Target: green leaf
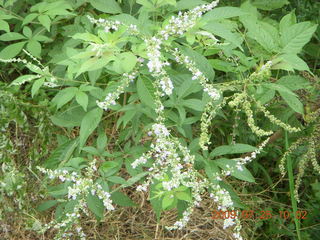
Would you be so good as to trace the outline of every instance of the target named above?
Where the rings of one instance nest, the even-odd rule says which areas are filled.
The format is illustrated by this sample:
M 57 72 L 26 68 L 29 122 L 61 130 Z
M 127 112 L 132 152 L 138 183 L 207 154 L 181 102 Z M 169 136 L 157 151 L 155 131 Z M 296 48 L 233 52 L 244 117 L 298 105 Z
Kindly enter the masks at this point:
M 75 87 L 68 87 L 58 92 L 58 94 L 52 99 L 52 103 L 56 105 L 57 105 L 57 109 L 61 108 L 64 105 L 73 99 L 76 94 L 76 92 L 79 90 Z
M 78 91 L 76 94 L 76 100 L 79 104 L 80 105 L 82 106 L 85 111 L 87 111 L 88 101 L 88 95 L 85 93 L 81 91 Z
M 89 0 L 89 1 L 94 8 L 102 12 L 114 14 L 119 13 L 123 12 L 122 11 L 118 3 L 114 0 Z
M 118 184 L 127 184 L 127 181 L 121 177 L 117 176 L 111 176 L 107 178 L 108 181 Z
M 118 172 L 122 165 L 122 160 L 118 161 L 107 161 L 103 163 L 99 169 L 100 170 L 101 170 L 104 176 L 107 177 L 108 177 Z
M 296 94 L 291 91 L 291 90 L 282 85 L 277 84 L 273 83 L 265 83 L 267 84 L 263 84 L 261 85 L 267 88 L 275 90 L 279 92 L 284 92 L 291 95 L 296 96 Z
M 189 193 L 185 192 L 176 192 L 175 195 L 177 199 L 186 201 L 191 202 L 192 200 L 192 198 Z
M 242 166 L 242 170 L 237 169 L 236 166 L 236 161 L 234 160 L 223 158 L 213 161 L 219 166 L 219 167 L 226 171 L 228 171 L 228 169 L 227 164 L 230 167 L 235 169 L 232 173 L 231 171 L 231 175 L 241 180 L 247 181 L 250 182 L 255 182 L 255 180 L 251 173 L 250 172 L 246 167 Z
M 269 1 L 263 0 L 255 0 L 251 3 L 255 6 L 260 9 L 265 10 L 272 10 L 276 9 L 281 8 L 285 5 L 289 4 L 288 0 L 267 0 Z
M 86 113 L 81 123 L 80 130 L 80 148 L 82 148 L 86 142 L 91 133 L 94 131 L 100 122 L 103 112 L 103 110 L 99 108 L 94 108 L 94 109 Z
M 182 103 L 183 106 L 190 108 L 197 111 L 202 111 L 204 108 L 204 104 L 201 100 L 197 99 L 186 99 L 188 100 L 183 100 Z
M 148 78 L 142 76 L 138 78 L 137 83 L 137 92 L 142 103 L 148 106 L 153 109 L 155 108 L 155 90 L 152 83 Z
M 204 56 L 199 53 L 195 51 L 190 48 L 180 46 L 179 48 L 184 55 L 189 56 L 192 61 L 194 61 L 194 62 L 199 69 L 209 80 L 213 80 L 215 75 L 215 73 L 212 67 L 209 62 Z
M 46 28 L 48 32 L 50 32 L 51 20 L 49 16 L 47 15 L 42 15 L 38 16 L 38 19 L 41 24 Z
M 77 106 L 68 108 L 67 110 L 61 113 L 58 113 L 50 117 L 51 121 L 56 125 L 62 127 L 71 127 L 80 126 L 81 124 L 81 122 L 85 114 L 85 112 L 81 106 L 79 105 Z M 77 116 L 76 118 L 74 117 Z
M 43 84 L 45 80 L 45 78 L 41 78 L 37 80 L 33 83 L 31 91 L 32 98 L 34 97 L 40 88 Z
M 5 21 L 1 19 L 0 20 L 0 30 L 7 31 L 5 32 L 10 32 L 10 28 L 9 24 Z
M 20 85 L 26 83 L 24 82 L 29 82 L 37 78 L 38 78 L 40 77 L 36 75 L 32 75 L 26 74 L 28 75 L 24 75 L 17 78 L 13 81 L 12 81 L 10 85 Z
M 104 206 L 102 200 L 97 197 L 97 196 L 90 194 L 88 194 L 87 199 L 87 203 L 88 207 L 94 214 L 98 221 L 99 221 L 103 218 L 104 212 Z
M 49 200 L 47 201 L 46 201 L 40 204 L 36 209 L 41 212 L 44 211 L 45 211 L 50 208 L 56 205 L 59 202 L 56 200 Z
M 230 26 L 230 24 L 224 23 L 216 22 L 212 21 L 214 22 L 210 22 L 201 28 L 212 33 L 216 35 L 225 39 L 226 41 L 231 43 L 238 47 L 242 50 L 242 49 L 241 45 L 243 41 L 243 37 L 238 33 L 233 30 Z
M 47 191 L 48 189 L 48 194 L 51 196 L 57 198 L 55 197 L 60 197 L 67 194 L 68 192 L 67 185 L 66 181 L 65 183 L 53 186 L 48 186 Z
M 30 28 L 26 26 L 23 28 L 23 33 L 26 37 L 30 39 L 32 36 L 32 32 Z
M 57 147 L 51 154 L 50 156 L 45 162 L 44 166 L 47 168 L 51 169 L 56 168 L 60 163 L 60 165 L 68 161 L 72 155 L 79 142 L 78 143 L 78 139 L 73 139 L 75 140 L 70 140 Z
M 291 11 L 291 12 L 283 17 L 282 18 L 280 21 L 279 25 L 279 29 L 282 36 L 283 34 L 284 33 L 286 29 L 290 27 L 296 23 L 296 17 L 294 11 Z
M 250 152 L 257 150 L 257 148 L 253 146 L 245 144 L 234 144 L 230 145 L 225 145 L 217 147 L 210 153 L 210 157 L 214 157 L 223 155 L 228 154 L 236 154 Z
M 28 14 L 28 15 L 24 17 L 22 24 L 23 25 L 25 25 L 29 23 L 35 19 L 38 15 L 37 13 L 30 13 L 32 14 Z
M 32 39 L 28 41 L 27 46 L 27 50 L 33 55 L 37 57 L 40 57 L 41 51 L 41 44 L 39 42 Z
M 207 21 L 218 20 L 228 18 L 236 17 L 249 14 L 245 11 L 240 8 L 236 7 L 217 7 L 207 13 L 203 16 L 203 19 Z
M 187 0 L 181 0 L 179 1 L 178 1 L 176 6 L 175 9 L 177 11 L 188 9 L 191 9 L 197 6 L 201 5 L 206 4 L 206 2 L 202 0 L 191 0 L 193 1 Z
M 297 97 L 286 93 L 284 92 L 279 92 L 279 93 L 281 96 L 289 106 L 291 109 L 298 113 L 303 114 L 304 114 L 304 109 L 303 105 Z
M 117 192 L 112 193 L 110 198 L 111 198 L 112 201 L 116 204 L 120 206 L 127 207 L 132 207 L 138 205 L 132 201 L 128 196 L 123 193 L 119 191 L 115 191 Z
M 317 25 L 316 24 L 312 24 L 309 22 L 300 22 L 302 23 L 295 24 L 291 26 L 284 29 L 281 36 L 281 41 L 282 51 L 283 53 L 287 53 L 291 55 L 294 55 L 295 53 L 299 53 L 304 45 L 309 42 L 313 34 L 316 30 L 317 29 Z
M 13 41 L 17 40 L 26 39 L 26 37 L 19 33 L 13 32 L 7 32 L 9 33 L 5 33 L 0 36 L 0 41 Z
M 114 63 L 116 67 L 117 65 L 116 71 L 121 74 L 125 72 L 127 73 L 131 71 L 132 71 L 135 66 L 137 62 L 137 57 L 133 54 L 130 52 L 126 52 L 122 53 L 117 56 L 117 60 Z
M 279 55 L 279 59 L 282 59 L 282 63 L 284 63 L 286 64 L 284 68 L 283 67 L 282 69 L 280 64 L 280 69 L 288 70 L 289 71 L 293 71 L 293 69 L 296 69 L 300 71 L 309 71 L 310 73 L 310 70 L 306 62 L 295 54 L 284 54 L 280 56 Z M 278 65 L 277 65 L 273 68 L 277 69 L 278 67 Z
M 175 198 L 173 194 L 169 193 L 170 194 L 166 194 L 163 199 L 162 202 L 162 209 L 166 209 L 170 207 L 174 202 Z
M 0 58 L 4 59 L 8 59 L 13 58 L 17 55 L 19 54 L 26 42 L 19 42 L 10 45 L 1 50 L 0 54 Z
M 289 75 L 281 78 L 277 81 L 277 84 L 284 86 L 292 91 L 296 91 L 297 90 L 307 88 L 309 85 L 310 87 L 310 82 L 304 78 L 298 75 Z

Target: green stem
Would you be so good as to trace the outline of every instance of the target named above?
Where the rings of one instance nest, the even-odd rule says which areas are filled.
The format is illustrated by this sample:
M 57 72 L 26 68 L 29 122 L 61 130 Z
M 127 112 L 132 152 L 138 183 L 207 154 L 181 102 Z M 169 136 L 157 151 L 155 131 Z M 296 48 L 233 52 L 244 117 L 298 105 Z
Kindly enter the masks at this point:
M 295 217 L 295 215 L 297 211 L 297 202 L 294 196 L 294 180 L 293 171 L 292 160 L 290 156 L 288 156 L 287 159 L 287 166 L 289 181 L 290 194 L 291 200 L 291 204 L 293 209 L 294 215 L 294 220 L 296 228 L 298 239 L 301 240 L 300 224 L 299 220 Z M 288 132 L 286 130 L 285 133 L 285 149 L 288 150 L 289 146 L 288 136 Z

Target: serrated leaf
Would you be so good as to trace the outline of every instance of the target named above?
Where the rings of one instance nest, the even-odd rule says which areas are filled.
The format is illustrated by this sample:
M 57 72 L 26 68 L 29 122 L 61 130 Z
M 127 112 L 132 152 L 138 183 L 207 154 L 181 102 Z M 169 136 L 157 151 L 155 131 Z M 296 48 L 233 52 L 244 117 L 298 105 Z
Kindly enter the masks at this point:
M 82 106 L 85 111 L 87 111 L 88 101 L 88 95 L 85 93 L 81 91 L 78 91 L 76 94 L 76 100 L 79 104 L 80 105 Z
M 87 112 L 83 119 L 81 123 L 80 130 L 80 148 L 82 148 L 86 142 L 88 138 L 96 128 L 99 124 L 103 113 L 103 110 L 99 108 L 95 108 L 88 112 Z
M 282 18 L 280 21 L 279 26 L 279 28 L 281 35 L 283 34 L 285 30 L 296 23 L 296 17 L 294 11 L 291 11 L 291 12 L 283 17 Z
M 257 148 L 253 146 L 246 144 L 234 144 L 230 145 L 225 145 L 217 147 L 210 153 L 210 157 L 214 157 L 223 155 L 228 154 L 235 154 L 251 152 L 252 152 L 258 149 Z
M 175 195 L 177 199 L 190 202 L 192 201 L 192 198 L 189 193 L 185 192 L 176 192 Z
M 310 82 L 304 78 L 298 75 L 290 75 L 280 78 L 276 83 L 284 86 L 292 91 L 296 91 L 297 90 L 307 88 L 309 85 L 310 87 Z
M 260 9 L 265 10 L 272 10 L 276 9 L 281 8 L 285 5 L 289 4 L 288 0 L 267 0 L 269 1 L 263 0 L 255 0 L 251 3 L 255 6 Z
M 201 100 L 197 99 L 185 99 L 187 100 L 183 100 L 182 103 L 183 106 L 190 108 L 197 111 L 202 111 L 204 108 L 204 104 Z
M 144 77 L 139 77 L 137 81 L 137 92 L 142 103 L 148 106 L 153 109 L 155 108 L 155 90 L 152 83 L 148 78 Z
M 279 59 L 282 59 L 282 62 L 287 64 L 287 70 L 286 68 L 282 68 L 282 69 L 290 71 L 294 71 L 292 70 L 295 69 L 302 71 L 310 71 L 310 70 L 306 62 L 302 59 L 296 55 L 294 54 L 284 54 L 280 56 L 279 55 Z
M 293 25 L 284 29 L 282 33 L 281 38 L 282 52 L 285 53 L 292 55 L 300 52 L 305 44 L 309 42 L 313 34 L 316 30 L 317 29 L 317 25 L 316 24 L 312 24 L 309 22 L 302 22 Z
M 284 92 L 291 95 L 296 96 L 296 94 L 289 89 L 282 85 L 277 84 L 273 83 L 265 83 L 267 84 L 263 84 L 261 85 L 267 88 L 275 90 L 279 92 Z

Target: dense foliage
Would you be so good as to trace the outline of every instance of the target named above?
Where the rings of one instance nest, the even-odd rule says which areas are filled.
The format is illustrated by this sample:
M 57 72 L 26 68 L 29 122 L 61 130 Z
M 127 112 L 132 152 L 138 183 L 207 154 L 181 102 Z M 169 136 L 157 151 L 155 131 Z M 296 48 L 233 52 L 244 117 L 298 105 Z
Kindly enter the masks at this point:
M 0 225 L 5 230 L 14 211 L 17 217 L 26 216 L 25 228 L 45 237 L 49 230 L 54 233 L 54 239 L 87 239 L 82 216 L 95 217 L 96 222 L 102 221 L 110 212 L 123 207 L 137 207 L 141 203 L 131 200 L 134 194 L 147 194 L 158 222 L 165 213 L 176 209 L 177 221 L 167 226 L 166 231 L 188 229 L 188 223 L 195 208 L 200 207 L 203 199 L 210 198 L 219 210 L 262 210 L 276 215 L 281 211 L 290 211 L 293 217 L 246 221 L 239 217 L 223 219 L 223 229 L 231 228 L 233 239 L 316 239 L 320 232 L 320 163 L 319 158 L 320 118 L 319 47 L 320 35 L 317 16 L 318 3 L 312 1 L 262 0 L 242 1 L 164 0 L 42 0 L 0 0 L 0 100 L 1 113 L 0 160 Z M 298 211 L 308 212 L 308 219 L 294 218 Z M 2 230 L 0 236 L 10 240 L 10 233 Z M 51 211 L 55 212 L 53 217 L 41 218 Z

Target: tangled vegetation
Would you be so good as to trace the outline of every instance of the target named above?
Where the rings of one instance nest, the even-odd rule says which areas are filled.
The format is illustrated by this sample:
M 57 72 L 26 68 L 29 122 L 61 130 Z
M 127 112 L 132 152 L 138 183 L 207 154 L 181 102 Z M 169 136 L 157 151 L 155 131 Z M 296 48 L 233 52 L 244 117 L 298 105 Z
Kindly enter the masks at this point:
M 317 14 L 320 4 L 312 1 L 262 0 L 240 1 L 168 0 L 0 0 L 0 115 L 1 130 L 0 143 L 0 235 L 1 239 L 252 239 L 317 239 L 320 232 L 320 163 L 319 159 L 320 133 L 319 31 Z M 215 212 L 225 214 L 215 219 Z

